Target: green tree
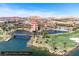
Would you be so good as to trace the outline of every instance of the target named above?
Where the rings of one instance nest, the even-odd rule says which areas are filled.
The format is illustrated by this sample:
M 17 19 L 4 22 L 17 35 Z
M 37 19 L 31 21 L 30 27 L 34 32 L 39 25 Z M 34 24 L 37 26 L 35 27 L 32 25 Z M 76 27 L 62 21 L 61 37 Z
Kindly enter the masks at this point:
M 64 52 L 66 52 L 67 42 L 65 42 L 63 43 L 64 47 Z
M 33 36 L 34 38 L 37 34 L 37 31 L 33 31 Z
M 56 51 L 57 50 L 56 43 L 54 40 L 53 43 L 52 41 L 54 51 Z
M 43 32 L 43 38 L 48 38 L 49 36 L 48 37 L 48 32 L 45 30 L 43 30 L 42 34 Z

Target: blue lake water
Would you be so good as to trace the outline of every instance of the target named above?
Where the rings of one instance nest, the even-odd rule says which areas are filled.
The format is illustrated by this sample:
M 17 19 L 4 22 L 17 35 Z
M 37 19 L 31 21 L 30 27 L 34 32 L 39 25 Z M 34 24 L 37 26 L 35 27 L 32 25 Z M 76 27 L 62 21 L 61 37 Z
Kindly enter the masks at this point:
M 29 50 L 31 49 L 27 47 L 27 42 L 29 41 L 30 37 L 31 36 L 24 36 L 20 35 L 18 36 L 17 34 L 15 38 L 12 37 L 9 41 L 4 42 L 0 42 L 0 51 L 24 51 Z M 20 31 L 16 31 L 15 33 L 23 34 L 22 33 L 24 32 Z
M 56 34 L 61 33 L 65 33 L 67 31 L 55 31 L 49 30 L 48 33 L 51 34 Z
M 73 56 L 79 56 L 79 47 L 75 49 L 68 54 L 68 55 Z

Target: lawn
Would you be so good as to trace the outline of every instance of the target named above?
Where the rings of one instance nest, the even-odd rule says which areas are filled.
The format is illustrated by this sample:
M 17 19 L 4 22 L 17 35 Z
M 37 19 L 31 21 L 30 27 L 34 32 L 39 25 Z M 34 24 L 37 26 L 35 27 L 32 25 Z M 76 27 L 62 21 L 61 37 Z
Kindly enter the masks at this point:
M 65 49 L 68 49 L 76 47 L 76 43 L 73 41 L 69 39 L 72 37 L 79 37 L 79 30 L 69 33 L 58 34 L 54 35 L 55 34 L 50 34 L 46 35 L 49 37 L 43 39 L 46 41 L 47 41 L 47 43 L 53 47 L 53 46 L 55 42 L 55 46 L 60 48 L 63 49 L 64 49 L 64 42 L 65 44 Z

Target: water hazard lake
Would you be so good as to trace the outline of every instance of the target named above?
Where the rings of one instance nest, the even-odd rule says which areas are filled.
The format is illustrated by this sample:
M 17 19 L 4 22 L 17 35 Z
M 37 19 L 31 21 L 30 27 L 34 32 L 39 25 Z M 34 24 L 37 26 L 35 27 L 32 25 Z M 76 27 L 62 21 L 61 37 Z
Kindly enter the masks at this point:
M 27 48 L 27 43 L 31 37 L 29 36 L 20 35 L 18 36 L 17 34 L 15 38 L 12 37 L 9 41 L 5 42 L 0 42 L 0 51 L 20 51 L 29 50 L 29 48 Z M 14 32 L 17 33 L 21 34 L 25 31 L 18 31 Z

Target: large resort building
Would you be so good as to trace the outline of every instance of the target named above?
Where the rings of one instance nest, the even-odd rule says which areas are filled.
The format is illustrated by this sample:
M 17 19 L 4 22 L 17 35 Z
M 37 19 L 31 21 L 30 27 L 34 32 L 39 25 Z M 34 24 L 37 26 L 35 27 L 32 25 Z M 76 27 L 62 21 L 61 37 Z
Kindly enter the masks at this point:
M 75 29 L 75 25 L 77 25 L 73 22 L 61 22 L 57 21 L 53 24 L 55 24 L 55 28 L 53 29 L 64 31 L 73 31 Z
M 45 27 L 46 25 L 48 29 L 54 30 L 67 31 L 73 31 L 77 29 L 78 29 L 79 25 L 79 21 L 68 21 L 62 22 L 64 21 L 60 21 L 50 20 L 52 21 L 48 21 L 45 23 Z

